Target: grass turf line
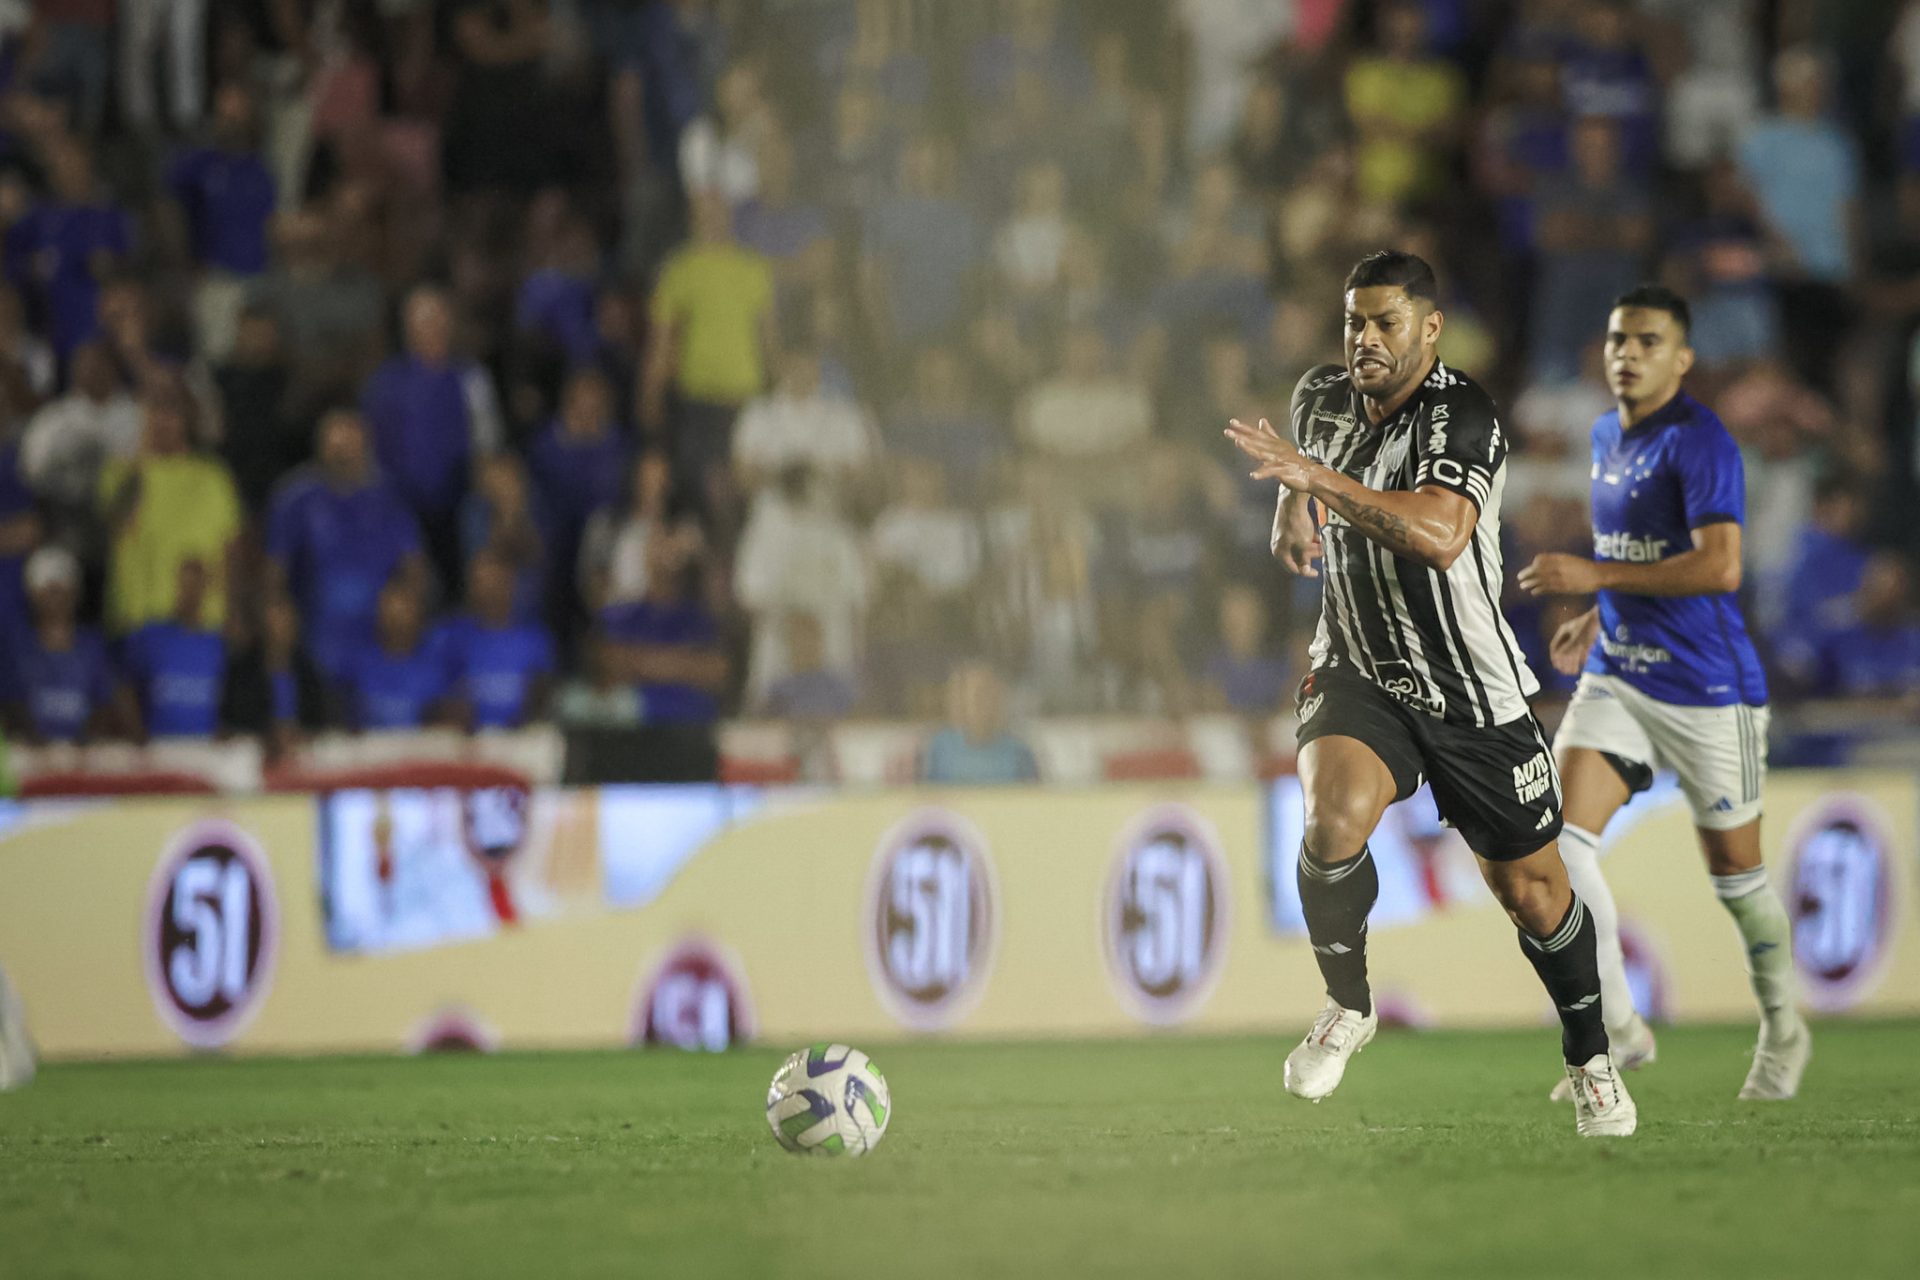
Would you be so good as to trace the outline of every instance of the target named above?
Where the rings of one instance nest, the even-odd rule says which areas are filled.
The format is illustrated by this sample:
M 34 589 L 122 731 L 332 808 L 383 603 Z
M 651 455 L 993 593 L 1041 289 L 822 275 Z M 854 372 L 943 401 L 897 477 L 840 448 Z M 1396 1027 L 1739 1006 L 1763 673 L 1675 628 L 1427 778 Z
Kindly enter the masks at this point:
M 1338 1095 L 1315 1107 L 1281 1093 L 1281 1039 L 1150 1039 L 1105 1043 L 869 1046 L 893 1087 L 895 1122 L 875 1155 L 848 1163 L 788 1156 L 772 1143 L 760 1107 L 783 1047 L 711 1057 L 673 1053 L 51 1065 L 29 1090 L 0 1097 L 0 1276 L 632 1276 L 1333 1275 L 1908 1276 L 1920 1247 L 1920 1101 L 1911 1084 L 1920 1023 L 1822 1024 L 1804 1098 L 1788 1105 L 1738 1104 L 1752 1032 L 1730 1027 L 1662 1031 L 1658 1065 L 1629 1078 L 1642 1110 L 1641 1134 L 1622 1143 L 1579 1142 L 1569 1108 L 1545 1101 L 1557 1063 L 1552 1032 L 1385 1034 L 1357 1060 Z

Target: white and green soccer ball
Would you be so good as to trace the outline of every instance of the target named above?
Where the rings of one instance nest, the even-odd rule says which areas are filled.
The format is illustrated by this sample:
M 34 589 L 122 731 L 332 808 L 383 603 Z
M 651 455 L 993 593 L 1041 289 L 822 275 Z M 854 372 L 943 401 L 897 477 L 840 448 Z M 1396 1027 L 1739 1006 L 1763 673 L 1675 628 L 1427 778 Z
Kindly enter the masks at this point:
M 884 1134 L 892 1112 L 888 1082 L 866 1054 L 843 1044 L 819 1043 L 791 1055 L 775 1075 L 768 1092 L 766 1115 L 773 1135 L 783 1148 L 799 1154 L 856 1157 L 873 1150 Z

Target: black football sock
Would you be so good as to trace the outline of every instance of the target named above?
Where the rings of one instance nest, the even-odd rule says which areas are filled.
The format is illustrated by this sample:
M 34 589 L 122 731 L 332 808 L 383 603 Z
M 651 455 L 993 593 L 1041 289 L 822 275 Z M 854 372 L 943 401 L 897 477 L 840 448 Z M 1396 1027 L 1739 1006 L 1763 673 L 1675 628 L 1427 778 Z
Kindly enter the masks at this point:
M 1373 1011 L 1366 971 L 1367 917 L 1379 894 L 1378 870 L 1367 846 L 1352 860 L 1328 864 L 1320 862 L 1303 846 L 1298 866 L 1297 883 L 1310 939 L 1329 996 L 1343 1007 L 1365 1015 Z
M 1563 1056 L 1569 1064 L 1580 1065 L 1609 1048 L 1604 1026 L 1597 952 L 1597 929 L 1581 898 L 1573 894 L 1566 916 L 1548 936 L 1540 939 L 1524 929 L 1518 930 L 1522 948 L 1552 999 L 1563 1027 Z

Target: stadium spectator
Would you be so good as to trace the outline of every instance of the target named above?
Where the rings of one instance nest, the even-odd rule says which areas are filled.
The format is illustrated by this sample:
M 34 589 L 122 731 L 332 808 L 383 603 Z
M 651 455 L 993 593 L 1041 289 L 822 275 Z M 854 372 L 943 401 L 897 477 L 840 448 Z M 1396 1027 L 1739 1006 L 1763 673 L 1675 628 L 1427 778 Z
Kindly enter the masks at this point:
M 582 537 L 578 568 L 579 587 L 589 610 L 596 613 L 607 606 L 635 601 L 647 594 L 647 545 L 658 538 L 676 541 L 697 563 L 704 554 L 705 537 L 675 481 L 666 453 L 648 449 L 635 457 L 623 474 L 627 490 L 619 506 L 602 506 L 589 520 Z
M 469 562 L 467 612 L 441 623 L 432 638 L 450 672 L 457 695 L 470 712 L 472 729 L 516 729 L 544 716 L 557 663 L 552 635 L 538 622 L 530 621 L 516 610 L 516 569 L 509 557 L 490 548 L 477 553 Z
M 923 748 L 919 772 L 922 781 L 941 784 L 979 786 L 1038 782 L 1040 772 L 1032 749 L 1007 726 L 1004 685 L 991 668 L 978 662 L 964 664 L 953 672 L 947 688 L 947 724 L 935 732 Z
M 380 359 L 387 296 L 377 275 L 346 257 L 344 238 L 337 231 L 334 217 L 315 207 L 279 213 L 274 222 L 275 262 L 271 270 L 251 287 L 249 300 L 275 316 L 288 351 L 297 352 L 295 397 L 318 406 L 329 398 L 357 398 L 361 382 Z
M 642 717 L 641 691 L 636 685 L 621 678 L 613 667 L 613 643 L 597 632 L 586 636 L 578 674 L 561 685 L 554 699 L 553 712 L 555 720 L 565 728 L 598 729 L 630 729 L 640 725 Z
M 555 96 L 547 91 L 542 65 L 554 35 L 554 23 L 546 5 L 532 0 L 464 0 L 449 6 L 453 83 L 444 121 L 443 165 L 446 182 L 456 192 L 498 189 L 529 191 L 560 175 L 558 154 L 566 143 Z
M 266 545 L 274 590 L 288 593 L 298 605 L 308 655 L 329 680 L 341 677 L 350 653 L 372 640 L 381 588 L 397 576 L 423 586 L 428 576 L 422 538 L 415 518 L 392 485 L 375 470 L 364 422 L 355 409 L 338 408 L 325 415 L 318 426 L 315 462 L 282 480 L 272 496 L 266 519 Z
M 1861 573 L 1845 623 L 1820 622 L 1800 630 L 1781 646 L 1782 665 L 1802 692 L 1814 696 L 1903 702 L 1908 712 L 1920 711 L 1920 615 L 1916 615 L 1912 566 L 1898 553 L 1883 551 L 1870 556 Z
M 1601 117 L 1613 122 L 1618 133 L 1623 168 L 1637 174 L 1650 172 L 1658 159 L 1657 112 L 1658 87 L 1653 70 L 1637 39 L 1636 17 L 1628 0 L 1593 0 L 1574 8 L 1575 38 L 1566 49 L 1560 78 L 1568 111 L 1575 118 Z
M 1290 690 L 1291 673 L 1286 659 L 1268 648 L 1266 607 L 1257 591 L 1243 583 L 1234 583 L 1223 589 L 1219 603 L 1218 629 L 1220 644 L 1203 670 L 1202 703 L 1211 710 L 1223 710 L 1249 717 L 1270 717 L 1283 709 Z
M 944 609 L 962 606 L 976 584 L 983 561 L 982 533 L 976 516 L 950 500 L 942 471 L 928 463 L 903 460 L 895 470 L 895 483 L 889 488 L 898 496 L 874 517 L 868 542 L 868 556 L 877 574 L 897 573 L 912 582 L 919 596 L 933 607 Z
M 195 293 L 195 321 L 201 352 L 210 359 L 222 359 L 232 345 L 247 282 L 265 271 L 268 264 L 268 225 L 277 201 L 274 181 L 257 147 L 256 103 L 250 90 L 239 84 L 222 85 L 214 100 L 212 137 L 209 145 L 185 149 L 173 158 L 166 175 L 166 187 L 178 205 L 190 258 L 202 271 Z
M 142 427 L 141 406 L 122 384 L 110 352 L 104 343 L 90 341 L 73 352 L 69 392 L 41 408 L 30 421 L 20 443 L 20 467 L 28 486 L 56 512 L 56 523 L 69 523 L 94 507 L 101 470 L 109 459 L 129 459 L 138 451 Z
M 820 355 L 798 344 L 781 353 L 778 379 L 771 393 L 747 404 L 740 414 L 733 438 L 733 462 L 742 491 L 757 491 L 788 467 L 806 467 L 835 495 L 847 493 L 871 464 L 875 443 L 873 424 L 858 403 L 823 388 Z
M 1538 195 L 1538 266 L 1534 289 L 1530 368 L 1536 378 L 1553 381 L 1577 376 L 1580 353 L 1593 338 L 1593 316 L 1606 314 L 1612 301 L 1640 277 L 1642 260 L 1652 245 L 1653 221 L 1646 196 L 1624 170 L 1619 127 L 1605 116 L 1590 116 L 1575 121 L 1570 139 L 1571 173 L 1543 185 Z
M 757 496 L 739 542 L 734 568 L 733 593 L 752 623 L 746 697 L 751 704 L 791 668 L 785 651 L 783 619 L 788 612 L 805 610 L 820 620 L 829 663 L 843 669 L 854 667 L 860 651 L 862 613 L 870 594 L 868 572 L 856 530 L 836 509 L 812 474 L 802 466 L 782 471 L 777 484 Z
M 1466 85 L 1459 68 L 1427 50 L 1427 18 L 1420 4 L 1399 0 L 1381 8 L 1378 18 L 1378 53 L 1355 58 L 1347 70 L 1344 87 L 1347 110 L 1356 135 L 1357 190 L 1367 199 L 1392 205 L 1431 193 L 1442 178 L 1467 106 Z
M 18 420 L 8 409 L 9 394 L 0 383 L 0 665 L 6 661 L 14 635 L 25 625 L 29 616 L 23 575 L 26 558 L 42 543 L 47 529 L 31 489 L 27 486 L 19 464 Z
M 27 560 L 24 577 L 32 615 L 31 626 L 17 638 L 2 677 L 6 727 L 10 739 L 31 743 L 80 743 L 103 737 L 137 738 L 140 731 L 138 707 L 113 670 L 99 631 L 77 622 L 81 583 L 80 564 L 68 551 L 57 547 L 42 547 Z
M 1821 389 L 1832 387 L 1834 357 L 1852 314 L 1844 290 L 1856 279 L 1863 246 L 1859 241 L 1862 173 L 1856 142 L 1829 116 L 1829 73 L 1821 53 L 1805 46 L 1780 52 L 1772 69 L 1779 110 L 1751 124 L 1738 151 L 1741 176 L 1753 194 L 1773 247 L 1773 265 L 1786 320 L 1786 350 L 1802 377 Z
M 241 313 L 229 358 L 213 371 L 213 381 L 223 406 L 223 428 L 218 451 L 232 472 L 242 500 L 250 513 L 263 512 L 275 483 L 305 460 L 311 435 L 310 427 L 300 422 L 292 412 L 291 397 L 294 371 L 275 316 L 265 308 L 251 305 Z
M 1694 321 L 1689 334 L 1698 360 L 1705 369 L 1775 357 L 1781 349 L 1779 308 L 1772 289 L 1766 238 L 1752 211 L 1752 200 L 1731 160 L 1723 157 L 1708 165 L 1700 178 L 1705 207 L 1698 219 L 1674 229 L 1668 259 L 1690 299 Z
M 739 62 L 723 71 L 715 86 L 712 112 L 695 118 L 680 135 L 678 157 L 681 180 L 687 193 L 696 198 L 713 194 L 736 207 L 754 199 L 761 191 L 760 163 L 763 146 L 779 129 L 761 92 L 759 76 L 751 66 Z
M 463 502 L 460 512 L 460 548 L 463 563 L 469 564 L 481 552 L 491 552 L 510 568 L 514 576 L 513 613 L 518 620 L 533 621 L 545 606 L 549 557 L 546 514 L 538 505 L 523 463 L 514 454 L 502 453 L 484 458 L 477 467 L 475 486 Z
M 1039 453 L 1064 460 L 1086 460 L 1112 456 L 1137 445 L 1149 435 L 1153 424 L 1152 404 L 1148 388 L 1131 376 L 1110 371 L 1107 345 L 1098 330 L 1081 326 L 1067 334 L 1060 371 L 1035 386 L 1019 407 L 1020 432 L 1024 442 Z
M 1030 307 L 1044 303 L 1060 281 L 1069 248 L 1086 234 L 1070 217 L 1065 171 L 1059 163 L 1050 160 L 1031 164 L 1020 174 L 1014 211 L 995 233 L 992 252 L 999 279 L 1016 301 Z
M 598 357 L 600 341 L 596 319 L 600 251 L 591 226 L 583 217 L 569 208 L 563 193 L 550 190 L 536 199 L 528 218 L 528 256 L 532 269 L 520 280 L 514 305 L 515 342 L 529 354 L 566 367 L 585 365 Z
M 788 673 L 771 684 L 762 703 L 763 714 L 799 723 L 805 729 L 850 716 L 859 701 L 859 690 L 852 675 L 847 671 L 827 667 L 823 633 L 817 618 L 808 613 L 796 611 L 785 616 L 785 641 L 790 667 Z
M 1044 469 L 1029 466 L 1021 475 L 1019 498 L 988 513 L 988 544 L 995 582 L 987 613 L 999 648 L 1027 685 L 1043 693 L 1049 704 L 1072 710 L 1088 710 L 1104 701 L 1107 692 L 1099 644 L 1099 616 L 1093 589 L 1093 567 L 1101 552 L 1096 523 L 1076 505 L 1057 494 Z
M 1797 534 L 1784 576 L 1764 584 L 1757 610 L 1768 629 L 1789 638 L 1799 632 L 1820 633 L 1836 632 L 1855 622 L 1854 602 L 1872 553 L 1863 538 L 1869 512 L 1861 478 L 1837 471 L 1821 478 L 1814 487 L 1810 517 Z
M 133 250 L 133 223 L 128 214 L 105 197 L 96 184 L 92 156 L 84 142 L 70 137 L 55 137 L 44 148 L 51 194 L 36 202 L 6 228 L 2 251 L 6 278 L 25 295 L 56 355 L 63 361 L 96 332 L 99 285 Z
M 96 134 L 103 121 L 113 69 L 115 0 L 36 0 L 31 9 L 40 27 L 41 46 L 36 60 L 28 70 L 33 84 L 62 98 L 69 105 L 71 125 L 86 135 Z
M 691 560 L 685 548 L 672 539 L 652 539 L 646 546 L 647 590 L 641 599 L 608 607 L 599 617 L 608 671 L 639 689 L 642 722 L 649 725 L 709 724 L 718 718 L 731 672 L 716 620 L 690 588 Z
M 558 412 L 529 449 L 528 468 L 538 506 L 545 512 L 552 537 L 550 562 L 557 591 L 549 594 L 555 607 L 570 615 L 578 597 L 572 586 L 585 531 L 596 514 L 619 503 L 630 476 L 630 450 L 615 421 L 612 386 L 599 368 L 589 365 L 575 369 L 566 380 Z
M 983 233 L 978 215 L 959 194 L 952 144 L 929 133 L 912 137 L 901 151 L 895 186 L 861 209 L 861 283 L 864 303 L 880 325 L 879 341 L 898 348 L 950 336 L 961 317 L 981 250 Z
M 180 562 L 173 616 L 134 629 L 123 642 L 123 661 L 129 681 L 139 701 L 146 732 L 156 738 L 212 738 L 218 733 L 228 662 L 227 642 L 219 629 L 210 624 L 206 609 L 210 575 L 202 561 L 191 559 Z
M 935 345 L 920 352 L 915 358 L 912 391 L 900 399 L 884 426 L 884 443 L 887 454 L 936 466 L 947 479 L 958 500 L 976 506 L 988 496 L 997 472 L 1008 459 L 1010 442 L 1005 428 L 979 405 L 959 355 L 951 346 Z
M 408 296 L 404 316 L 405 351 L 387 361 L 373 376 L 362 397 L 362 409 L 375 453 L 382 468 L 421 523 L 437 569 L 448 582 L 459 579 L 455 519 L 475 459 L 495 451 L 504 439 L 500 410 L 491 379 L 483 367 L 455 356 L 452 305 L 446 291 L 425 285 Z
M 1189 149 L 1200 152 L 1214 150 L 1225 142 L 1248 94 L 1256 91 L 1262 60 L 1281 42 L 1294 35 L 1300 4 L 1267 4 L 1256 0 L 1235 0 L 1229 4 L 1215 0 L 1180 0 L 1178 8 L 1191 56 L 1188 79 L 1187 125 Z
M 417 729 L 434 725 L 457 726 L 465 723 L 469 712 L 457 701 L 453 676 L 439 647 L 426 641 L 423 598 L 415 576 L 403 572 L 395 574 L 379 591 L 374 637 L 355 641 L 348 649 L 336 687 L 346 726 L 360 732 Z
M 775 349 L 773 273 L 763 256 L 734 243 L 731 214 L 724 200 L 709 196 L 693 201 L 693 241 L 670 255 L 663 266 L 650 308 L 654 329 L 647 355 L 640 404 L 641 425 L 655 438 L 667 431 L 680 477 L 707 503 L 731 503 L 726 475 L 731 454 L 734 422 L 744 404 L 763 390 L 768 362 Z
M 108 459 L 100 478 L 100 505 L 111 543 L 107 587 L 108 630 L 119 635 L 145 624 L 175 616 L 183 563 L 196 560 L 206 568 L 204 620 L 211 628 L 224 628 L 232 586 L 231 573 L 244 516 L 231 474 L 218 458 L 190 452 L 192 401 L 178 377 L 160 377 L 150 382 L 143 397 L 143 431 L 139 453 L 133 459 Z

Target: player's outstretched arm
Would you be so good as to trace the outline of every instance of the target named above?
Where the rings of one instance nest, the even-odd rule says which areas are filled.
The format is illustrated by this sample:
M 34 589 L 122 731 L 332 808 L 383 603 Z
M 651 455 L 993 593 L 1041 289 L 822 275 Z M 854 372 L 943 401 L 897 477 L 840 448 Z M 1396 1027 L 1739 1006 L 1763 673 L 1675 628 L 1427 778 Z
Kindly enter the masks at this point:
M 1604 590 L 1634 595 L 1669 597 L 1724 594 L 1737 591 L 1741 584 L 1741 526 L 1730 519 L 1691 530 L 1693 549 L 1652 562 L 1598 561 L 1557 553 L 1542 554 L 1518 573 L 1519 585 L 1536 595 L 1583 594 Z
M 1321 539 L 1310 508 L 1310 500 L 1306 494 L 1282 487 L 1276 511 L 1269 549 L 1289 573 L 1310 578 L 1319 577 L 1319 572 L 1313 565 L 1323 554 Z
M 1257 479 L 1274 479 L 1291 492 L 1311 497 L 1346 519 L 1359 533 L 1393 553 L 1444 571 L 1465 548 L 1477 522 L 1478 511 L 1469 498 L 1434 485 L 1411 491 L 1378 491 L 1308 458 L 1279 436 L 1264 418 L 1254 428 L 1233 420 L 1226 432 L 1229 439 L 1259 466 L 1250 474 Z

